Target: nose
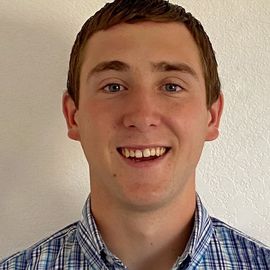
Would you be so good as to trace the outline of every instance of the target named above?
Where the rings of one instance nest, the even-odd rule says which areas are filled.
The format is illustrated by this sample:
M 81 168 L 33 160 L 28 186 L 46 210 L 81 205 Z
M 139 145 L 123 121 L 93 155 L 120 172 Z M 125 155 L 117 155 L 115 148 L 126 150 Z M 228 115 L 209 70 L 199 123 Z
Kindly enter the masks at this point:
M 138 91 L 134 90 L 134 92 L 127 98 L 125 106 L 123 119 L 123 123 L 126 128 L 133 129 L 141 132 L 145 132 L 149 130 L 155 128 L 159 126 L 161 121 L 160 117 L 159 108 L 157 103 L 157 99 L 154 96 L 154 94 L 149 94 L 145 91 Z

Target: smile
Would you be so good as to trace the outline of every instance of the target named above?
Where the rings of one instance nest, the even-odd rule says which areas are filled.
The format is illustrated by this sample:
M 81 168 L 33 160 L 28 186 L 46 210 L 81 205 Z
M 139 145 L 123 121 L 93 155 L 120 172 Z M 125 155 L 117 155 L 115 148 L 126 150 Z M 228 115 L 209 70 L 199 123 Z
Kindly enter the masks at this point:
M 121 147 L 117 148 L 117 150 L 124 158 L 136 161 L 148 161 L 156 159 L 162 157 L 167 154 L 167 153 L 170 149 L 170 147 L 159 146 L 157 147 L 152 147 L 140 149 L 131 148 L 125 147 Z

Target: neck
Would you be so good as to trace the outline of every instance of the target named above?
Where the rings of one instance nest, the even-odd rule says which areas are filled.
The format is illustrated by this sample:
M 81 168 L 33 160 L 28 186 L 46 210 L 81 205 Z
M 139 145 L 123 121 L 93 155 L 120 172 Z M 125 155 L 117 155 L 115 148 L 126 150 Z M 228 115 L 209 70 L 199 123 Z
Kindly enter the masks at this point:
M 183 252 L 191 234 L 193 226 L 193 219 L 196 206 L 196 202 L 195 189 L 191 187 L 189 191 L 185 190 L 176 200 L 162 208 L 147 212 L 133 211 L 129 211 L 120 207 L 112 202 L 101 202 L 93 193 L 91 196 L 91 204 L 93 213 L 99 230 L 103 239 L 110 251 L 123 261 L 124 264 L 130 269 L 142 270 L 147 269 L 170 269 L 178 258 Z

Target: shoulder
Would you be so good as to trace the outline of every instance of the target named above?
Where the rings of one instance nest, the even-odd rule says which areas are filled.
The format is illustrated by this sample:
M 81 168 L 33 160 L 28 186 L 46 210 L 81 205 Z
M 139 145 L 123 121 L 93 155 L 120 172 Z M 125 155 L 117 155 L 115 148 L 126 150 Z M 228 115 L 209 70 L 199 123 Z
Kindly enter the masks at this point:
M 211 217 L 214 233 L 212 241 L 216 243 L 213 244 L 217 246 L 221 250 L 225 257 L 230 258 L 231 261 L 241 262 L 245 265 L 264 266 L 270 266 L 270 251 L 269 247 L 249 236 L 218 219 Z M 262 269 L 258 267 L 253 269 Z
M 0 270 L 9 270 L 14 269 L 18 270 L 25 269 L 32 269 L 32 265 L 40 264 L 40 266 L 46 268 L 50 264 L 50 260 L 56 259 L 58 253 L 66 249 L 66 247 L 72 246 L 75 241 L 76 236 L 76 232 L 78 221 L 72 224 L 67 226 L 59 231 L 48 237 L 40 241 L 29 248 L 13 255 L 1 261 L 0 262 Z

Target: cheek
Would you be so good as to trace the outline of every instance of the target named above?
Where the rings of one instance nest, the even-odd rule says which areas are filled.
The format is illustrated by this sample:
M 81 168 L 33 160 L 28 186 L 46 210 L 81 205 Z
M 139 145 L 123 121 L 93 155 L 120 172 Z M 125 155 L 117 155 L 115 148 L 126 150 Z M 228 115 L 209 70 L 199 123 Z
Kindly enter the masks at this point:
M 199 102 L 186 102 L 175 104 L 171 104 L 170 108 L 166 117 L 166 121 L 170 128 L 177 136 L 180 140 L 180 142 L 186 141 L 191 143 L 195 143 L 195 141 L 200 141 L 204 140 L 204 137 L 207 130 L 208 118 L 208 114 L 207 110 L 206 105 Z
M 115 116 L 109 108 L 103 105 L 101 105 L 96 102 L 85 104 L 81 104 L 79 114 L 79 127 L 81 142 L 84 148 L 89 154 L 98 152 L 103 151 L 104 148 L 107 147 L 117 127 L 115 120 Z
M 83 104 L 80 108 L 80 121 L 84 129 L 91 133 L 95 134 L 97 132 L 101 132 L 102 129 L 105 130 L 111 120 L 110 108 L 107 107 L 102 104 L 100 104 L 97 102 L 89 102 L 85 104 Z

